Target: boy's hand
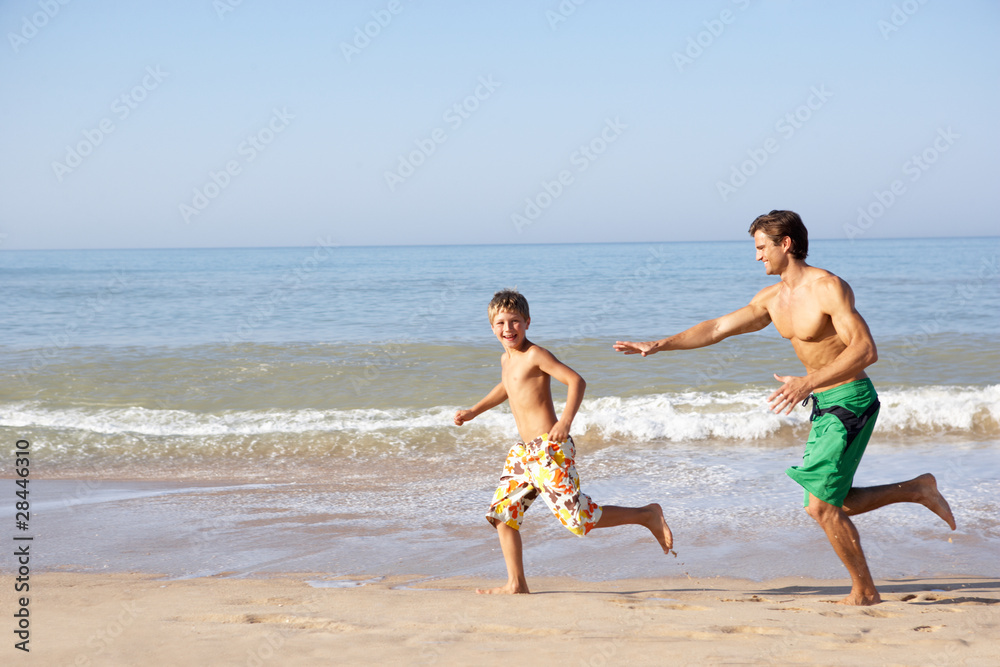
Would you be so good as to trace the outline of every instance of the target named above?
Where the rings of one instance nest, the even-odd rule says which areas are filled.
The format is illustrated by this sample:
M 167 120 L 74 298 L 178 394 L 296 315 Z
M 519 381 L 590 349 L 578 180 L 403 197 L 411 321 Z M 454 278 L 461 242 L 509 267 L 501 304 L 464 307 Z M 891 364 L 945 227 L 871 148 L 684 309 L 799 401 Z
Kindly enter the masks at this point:
M 627 355 L 640 354 L 644 357 L 655 353 L 655 342 L 640 342 L 616 341 L 613 347 L 616 351 L 620 351 Z
M 564 442 L 569 436 L 569 430 L 568 426 L 563 425 L 562 421 L 559 421 L 549 429 L 549 440 L 553 442 Z
M 466 422 L 472 420 L 476 415 L 470 410 L 459 410 L 455 413 L 454 420 L 455 425 L 460 426 Z

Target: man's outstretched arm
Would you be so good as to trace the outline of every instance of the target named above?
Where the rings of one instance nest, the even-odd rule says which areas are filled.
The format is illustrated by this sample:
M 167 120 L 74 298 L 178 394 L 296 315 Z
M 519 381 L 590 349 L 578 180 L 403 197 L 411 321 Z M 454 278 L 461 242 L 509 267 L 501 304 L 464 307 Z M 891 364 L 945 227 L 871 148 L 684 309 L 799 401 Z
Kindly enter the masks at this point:
M 613 346 L 615 350 L 627 354 L 640 354 L 644 357 L 660 351 L 694 349 L 711 345 L 731 336 L 761 330 L 771 322 L 770 314 L 764 304 L 766 288 L 746 306 L 721 317 L 704 321 L 678 334 L 656 341 L 639 342 L 617 341 Z

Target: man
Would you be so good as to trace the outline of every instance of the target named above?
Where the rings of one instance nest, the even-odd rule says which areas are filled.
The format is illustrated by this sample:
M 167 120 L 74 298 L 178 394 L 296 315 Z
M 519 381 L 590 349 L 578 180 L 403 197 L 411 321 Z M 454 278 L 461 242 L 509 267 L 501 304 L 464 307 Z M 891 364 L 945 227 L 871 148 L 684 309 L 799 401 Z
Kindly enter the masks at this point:
M 789 341 L 806 370 L 805 376 L 773 376 L 782 385 L 768 399 L 774 412 L 789 414 L 796 404 L 813 398 L 812 426 L 801 466 L 791 467 L 785 472 L 805 489 L 805 509 L 820 525 L 852 578 L 852 590 L 840 604 L 873 605 L 881 601 L 865 560 L 857 531 L 849 517 L 902 501 L 923 504 L 955 529 L 953 514 L 930 473 L 905 482 L 865 488 L 852 487 L 853 477 L 877 418 L 879 402 L 865 369 L 877 360 L 876 347 L 866 322 L 856 310 L 851 286 L 832 273 L 807 264 L 808 232 L 796 212 L 775 210 L 754 220 L 748 232 L 754 237 L 757 261 L 763 261 L 767 275 L 778 275 L 781 281 L 760 291 L 747 306 L 718 318 L 702 322 L 679 334 L 653 342 L 615 342 L 614 349 L 629 354 L 649 355 L 664 350 L 692 349 L 712 345 L 734 335 L 761 330 L 770 323 Z

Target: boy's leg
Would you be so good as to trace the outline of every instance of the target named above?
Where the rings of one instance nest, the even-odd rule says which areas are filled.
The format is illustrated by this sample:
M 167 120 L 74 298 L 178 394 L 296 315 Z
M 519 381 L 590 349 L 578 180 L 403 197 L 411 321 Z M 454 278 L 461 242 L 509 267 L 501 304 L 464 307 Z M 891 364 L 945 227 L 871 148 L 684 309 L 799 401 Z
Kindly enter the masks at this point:
M 946 500 L 937 489 L 936 480 L 932 474 L 927 473 L 905 482 L 871 487 L 852 487 L 844 501 L 843 510 L 849 516 L 865 513 L 889 504 L 908 502 L 922 504 L 944 520 L 953 531 L 957 527 L 949 505 Z
M 523 565 L 522 546 L 520 532 L 504 523 L 497 520 L 496 527 L 508 574 L 508 581 L 506 585 L 490 589 L 476 589 L 478 594 L 526 594 L 530 592 L 526 581 Z
M 840 604 L 865 606 L 878 604 L 881 600 L 872 578 L 862 550 L 858 533 L 855 527 L 844 510 L 819 499 L 810 493 L 806 510 L 824 530 L 836 553 L 849 572 L 852 582 L 852 591 Z
M 672 549 L 672 534 L 666 522 L 660 504 L 653 503 L 640 508 L 635 508 L 605 505 L 601 507 L 602 513 L 594 528 L 603 528 L 624 525 L 640 525 L 645 527 L 653 534 L 666 555 Z

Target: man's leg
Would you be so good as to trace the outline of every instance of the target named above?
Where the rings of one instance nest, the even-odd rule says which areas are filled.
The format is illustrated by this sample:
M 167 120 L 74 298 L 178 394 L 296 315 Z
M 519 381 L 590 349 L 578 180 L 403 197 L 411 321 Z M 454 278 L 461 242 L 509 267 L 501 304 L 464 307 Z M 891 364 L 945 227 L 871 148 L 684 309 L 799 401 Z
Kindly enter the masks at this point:
M 508 574 L 508 582 L 505 586 L 489 589 L 477 589 L 476 593 L 485 594 L 526 594 L 530 592 L 526 581 L 523 565 L 522 542 L 519 530 L 515 529 L 500 521 L 496 521 L 496 527 Z
M 949 504 L 937 489 L 936 480 L 932 474 L 927 473 L 905 482 L 871 487 L 852 487 L 845 499 L 843 509 L 848 516 L 852 516 L 865 513 L 889 504 L 906 502 L 922 504 L 944 520 L 953 531 L 957 528 Z
M 877 605 L 881 600 L 873 581 L 862 550 L 858 533 L 853 523 L 848 517 L 848 513 L 842 509 L 818 499 L 810 493 L 806 510 L 824 530 L 836 553 L 849 572 L 852 582 L 852 592 L 839 604 L 856 605 Z
M 602 513 L 598 522 L 594 525 L 594 529 L 625 525 L 640 525 L 646 527 L 653 535 L 659 543 L 665 554 L 669 554 L 672 547 L 672 534 L 666 522 L 660 504 L 653 503 L 641 508 L 634 508 L 615 506 L 602 506 Z

